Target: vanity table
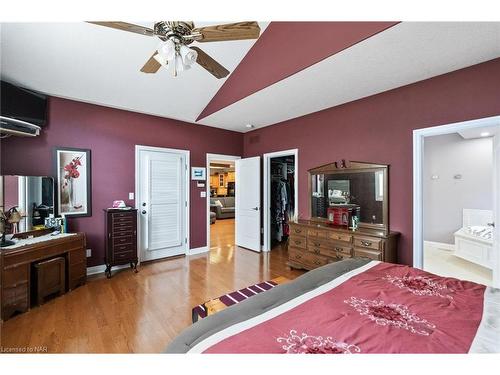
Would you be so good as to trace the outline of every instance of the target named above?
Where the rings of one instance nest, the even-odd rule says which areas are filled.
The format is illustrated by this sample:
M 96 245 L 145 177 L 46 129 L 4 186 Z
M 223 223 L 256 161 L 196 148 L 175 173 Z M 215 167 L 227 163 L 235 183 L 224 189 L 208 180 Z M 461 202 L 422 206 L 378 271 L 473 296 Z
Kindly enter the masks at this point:
M 63 262 L 62 267 L 64 274 L 60 278 L 64 283 L 62 291 L 68 292 L 85 283 L 86 279 L 86 268 L 85 235 L 81 233 L 57 235 L 56 236 L 44 235 L 38 238 L 21 240 L 18 244 L 0 249 L 0 283 L 1 319 L 5 321 L 17 313 L 27 312 L 32 306 L 37 304 L 38 298 L 35 286 L 35 265 L 42 261 L 58 258 L 59 263 Z
M 353 257 L 361 257 L 393 263 L 397 262 L 398 239 L 401 233 L 390 231 L 389 222 L 388 165 L 357 162 L 348 162 L 343 160 L 309 170 L 310 220 L 297 220 L 290 223 L 290 236 L 288 246 L 289 259 L 288 266 L 310 270 L 340 260 Z M 345 225 L 336 225 L 337 220 L 333 221 L 328 212 L 336 207 L 356 206 L 355 215 L 358 219 L 354 224 L 351 217 Z

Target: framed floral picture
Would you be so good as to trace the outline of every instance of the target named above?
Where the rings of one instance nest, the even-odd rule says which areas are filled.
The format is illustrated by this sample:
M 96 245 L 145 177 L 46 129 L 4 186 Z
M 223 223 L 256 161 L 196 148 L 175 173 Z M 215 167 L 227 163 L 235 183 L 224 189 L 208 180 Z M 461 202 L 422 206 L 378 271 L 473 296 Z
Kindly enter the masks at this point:
M 91 153 L 89 149 L 68 148 L 62 147 L 56 147 L 54 150 L 54 166 L 56 177 L 56 196 L 57 210 L 59 215 L 71 216 L 74 217 L 91 216 Z

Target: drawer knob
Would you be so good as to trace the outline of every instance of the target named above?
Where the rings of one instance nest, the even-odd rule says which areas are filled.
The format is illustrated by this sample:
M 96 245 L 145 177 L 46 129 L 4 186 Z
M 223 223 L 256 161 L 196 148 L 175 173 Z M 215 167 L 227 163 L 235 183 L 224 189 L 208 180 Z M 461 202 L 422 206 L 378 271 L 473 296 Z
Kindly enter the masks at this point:
M 301 233 L 301 230 L 299 229 L 295 229 L 295 233 Z
M 366 247 L 368 247 L 372 245 L 372 242 L 368 241 L 365 241 L 361 240 L 361 244 Z
M 295 240 L 295 244 L 297 245 L 301 244 L 301 241 L 299 240 Z
M 301 255 L 300 254 L 296 254 L 295 258 L 298 259 L 302 258 L 301 257 Z
M 315 242 L 314 245 L 318 247 L 320 247 L 321 244 L 317 242 Z

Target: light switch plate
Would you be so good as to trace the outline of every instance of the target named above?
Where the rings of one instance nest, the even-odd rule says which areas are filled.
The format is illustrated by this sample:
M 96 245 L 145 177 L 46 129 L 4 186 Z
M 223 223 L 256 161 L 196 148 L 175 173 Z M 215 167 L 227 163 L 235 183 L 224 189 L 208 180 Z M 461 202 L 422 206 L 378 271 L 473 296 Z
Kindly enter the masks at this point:
M 206 196 L 206 191 L 201 191 L 200 193 L 200 197 L 205 198 Z
M 86 249 L 86 257 L 91 257 L 91 251 L 93 250 L 89 249 Z
M 134 200 L 134 193 L 133 192 L 129 192 L 129 200 Z

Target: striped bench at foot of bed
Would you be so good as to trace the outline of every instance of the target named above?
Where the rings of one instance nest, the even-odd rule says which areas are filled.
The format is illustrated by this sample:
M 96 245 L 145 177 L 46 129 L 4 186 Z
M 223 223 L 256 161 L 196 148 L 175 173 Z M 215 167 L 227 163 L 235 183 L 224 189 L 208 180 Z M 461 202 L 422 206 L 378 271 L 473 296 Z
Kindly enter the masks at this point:
M 229 293 L 196 306 L 192 310 L 192 319 L 193 323 L 197 322 L 198 320 L 214 314 L 230 306 L 238 303 L 255 295 L 270 289 L 280 284 L 286 283 L 291 280 L 281 276 L 271 280 L 249 286 L 240 290 Z

